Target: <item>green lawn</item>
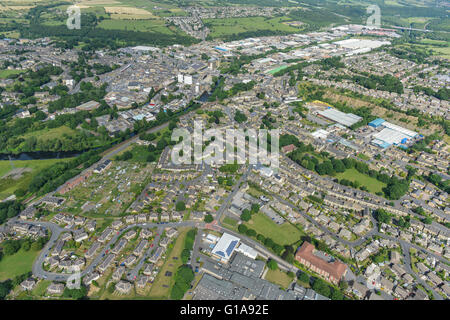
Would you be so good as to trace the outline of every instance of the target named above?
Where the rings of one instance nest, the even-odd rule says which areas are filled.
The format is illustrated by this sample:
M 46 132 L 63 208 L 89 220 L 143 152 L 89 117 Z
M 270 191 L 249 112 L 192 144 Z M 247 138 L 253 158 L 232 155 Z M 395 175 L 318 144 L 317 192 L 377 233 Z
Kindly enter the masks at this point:
M 32 270 L 32 265 L 38 255 L 40 251 L 35 251 L 31 250 L 27 251 L 20 249 L 17 253 L 11 256 L 4 256 L 0 262 L 0 281 L 14 278 L 16 276 L 24 274 Z
M 7 69 L 3 70 L 0 70 L 0 79 L 5 79 L 9 76 L 15 74 L 19 74 L 25 72 L 25 70 Z
M 336 174 L 336 178 L 340 179 L 345 179 L 349 180 L 353 182 L 358 181 L 361 185 L 362 186 L 366 186 L 370 193 L 382 192 L 382 187 L 383 189 L 386 185 L 386 184 L 378 180 L 367 175 L 363 174 L 359 172 L 354 168 L 350 168 L 352 169 L 347 169 L 345 172 Z
M 288 274 L 278 269 L 276 270 L 270 270 L 270 268 L 265 276 L 265 280 L 267 280 L 275 284 L 279 285 L 282 289 L 287 289 L 288 287 L 291 283 L 293 279 L 287 275 Z
M 252 219 L 244 225 L 254 230 L 258 233 L 266 237 L 271 238 L 275 242 L 281 245 L 290 245 L 300 240 L 300 237 L 304 234 L 298 229 L 292 225 L 288 222 L 278 225 L 274 222 L 267 216 L 263 213 L 260 212 L 252 215 Z
M 289 66 L 287 65 L 283 65 L 285 66 L 281 66 L 276 68 L 269 71 L 267 72 L 272 75 L 278 72 L 287 68 Z
M 37 285 L 32 291 L 32 295 L 36 297 L 41 297 L 45 295 L 46 293 L 47 288 L 51 283 L 51 281 L 47 280 L 41 280 Z
M 238 221 L 234 219 L 227 216 L 225 216 L 223 220 L 223 224 L 224 223 L 231 226 L 231 227 L 235 228 L 237 225 Z

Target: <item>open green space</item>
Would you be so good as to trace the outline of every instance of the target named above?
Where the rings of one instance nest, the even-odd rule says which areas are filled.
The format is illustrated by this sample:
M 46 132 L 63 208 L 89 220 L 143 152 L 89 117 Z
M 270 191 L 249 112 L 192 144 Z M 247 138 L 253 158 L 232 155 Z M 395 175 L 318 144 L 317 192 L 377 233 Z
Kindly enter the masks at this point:
M 129 20 L 107 19 L 109 20 L 104 20 L 99 23 L 98 27 L 105 29 L 122 30 L 133 31 L 152 32 L 156 32 L 168 34 L 174 34 L 173 29 L 166 26 L 164 20 L 160 19 L 153 19 L 133 20 Z
M 4 256 L 0 262 L 0 281 L 11 279 L 19 275 L 21 275 L 31 271 L 34 260 L 36 259 L 40 251 L 35 251 L 31 250 L 27 251 L 20 249 L 18 252 L 10 256 Z
M 188 228 L 183 229 L 181 228 L 179 229 L 180 233 L 178 237 L 177 235 L 176 241 L 173 247 L 168 255 L 153 284 L 147 297 L 158 299 L 168 299 L 170 292 L 170 290 L 174 284 L 175 275 L 178 267 L 182 265 L 181 256 L 182 250 L 183 252 L 186 235 L 189 230 Z M 168 277 L 164 275 L 168 272 L 168 271 L 172 273 L 172 276 Z
M 273 283 L 279 285 L 282 289 L 287 289 L 291 283 L 293 279 L 287 275 L 287 273 L 280 270 L 279 269 L 275 270 L 268 269 L 267 273 L 265 276 L 265 280 L 267 280 Z
M 0 79 L 5 79 L 11 75 L 19 74 L 25 72 L 25 70 L 9 69 L 3 69 L 5 70 L 0 70 Z
M 268 73 L 273 75 L 274 74 L 278 72 L 287 68 L 289 66 L 287 65 L 283 65 L 285 66 L 281 66 L 276 68 L 269 71 L 268 72 Z
M 234 18 L 212 19 L 205 19 L 204 22 L 211 30 L 210 36 L 213 38 L 219 38 L 246 32 L 252 32 L 260 30 L 267 30 L 283 32 L 298 32 L 299 29 L 282 23 L 290 19 L 283 17 L 270 18 L 264 17 L 247 17 L 245 18 Z
M 63 159 L 57 159 L 35 160 L 18 160 L 12 161 L 4 160 L 0 160 L 0 199 L 6 198 L 14 193 L 14 191 L 20 188 L 26 189 L 34 176 L 43 169 L 48 167 L 52 165 L 57 162 L 69 161 L 73 158 L 67 158 Z M 21 168 L 28 168 L 21 173 L 16 175 L 3 178 L 6 174 L 11 173 L 12 170 Z M 14 168 L 10 165 L 13 164 Z
M 64 125 L 64 126 L 59 127 L 55 128 L 47 128 L 40 130 L 32 132 L 27 133 L 19 137 L 26 139 L 32 136 L 36 137 L 39 140 L 49 140 L 63 137 L 65 135 L 69 135 L 67 136 L 73 135 L 77 133 L 76 130 L 74 130 Z
M 234 228 L 236 228 L 238 223 L 238 221 L 234 219 L 227 216 L 225 216 L 223 220 L 223 224 L 224 223 Z
M 382 189 L 387 185 L 382 182 L 378 180 L 367 175 L 363 174 L 359 172 L 354 168 L 350 168 L 352 169 L 347 169 L 346 171 L 341 173 L 337 173 L 336 176 L 339 180 L 344 179 L 345 179 L 349 180 L 353 182 L 357 181 L 359 182 L 361 186 L 365 186 L 370 193 L 382 192 Z
M 258 212 L 259 213 L 253 214 L 251 220 L 244 224 L 249 228 L 254 229 L 257 233 L 262 234 L 265 238 L 270 238 L 276 243 L 283 245 L 290 245 L 300 240 L 300 237 L 304 234 L 298 229 L 292 225 L 288 222 L 279 225 L 274 222 L 267 216 L 264 213 Z

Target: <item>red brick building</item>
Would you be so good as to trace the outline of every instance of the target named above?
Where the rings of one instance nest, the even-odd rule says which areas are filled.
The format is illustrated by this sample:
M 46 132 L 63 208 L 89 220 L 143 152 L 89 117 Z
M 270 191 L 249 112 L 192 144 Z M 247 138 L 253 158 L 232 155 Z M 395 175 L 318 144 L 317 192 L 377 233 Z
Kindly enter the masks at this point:
M 282 147 L 282 151 L 283 153 L 287 153 L 291 152 L 297 148 L 292 144 L 289 145 L 285 145 L 287 146 Z
M 295 258 L 299 262 L 320 275 L 326 280 L 334 284 L 338 284 L 341 279 L 345 274 L 347 270 L 347 266 L 343 263 L 333 259 L 325 260 L 332 257 L 327 256 L 323 253 L 315 250 L 314 245 L 305 241 L 302 246 L 298 249 L 296 253 Z

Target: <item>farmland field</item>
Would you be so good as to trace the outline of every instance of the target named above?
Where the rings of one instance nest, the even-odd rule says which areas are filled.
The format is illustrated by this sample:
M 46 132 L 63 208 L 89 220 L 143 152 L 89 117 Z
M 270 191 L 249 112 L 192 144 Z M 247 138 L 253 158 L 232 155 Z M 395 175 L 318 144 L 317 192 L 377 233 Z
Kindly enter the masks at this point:
M 218 38 L 235 34 L 252 31 L 265 30 L 277 31 L 292 32 L 296 32 L 300 29 L 282 23 L 289 19 L 282 17 L 273 18 L 257 17 L 251 17 L 249 18 L 236 18 L 214 19 L 205 19 L 204 22 L 211 30 L 210 36 L 214 38 Z
M 100 22 L 98 26 L 105 29 L 110 29 L 134 31 L 151 32 L 157 32 L 169 34 L 174 34 L 173 30 L 165 26 L 164 20 L 160 19 L 154 19 L 132 20 L 120 20 L 113 19 L 109 20 L 104 20 Z

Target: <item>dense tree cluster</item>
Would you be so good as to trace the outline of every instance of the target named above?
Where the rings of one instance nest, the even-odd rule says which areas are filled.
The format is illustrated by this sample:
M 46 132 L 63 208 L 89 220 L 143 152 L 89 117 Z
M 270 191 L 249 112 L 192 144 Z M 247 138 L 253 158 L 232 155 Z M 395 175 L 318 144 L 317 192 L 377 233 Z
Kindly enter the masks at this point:
M 234 115 L 234 120 L 239 123 L 242 123 L 247 121 L 247 116 L 240 111 L 241 110 L 236 110 L 235 117 Z
M 196 229 L 192 229 L 187 232 L 186 237 L 184 241 L 184 247 L 181 254 L 181 259 L 183 264 L 187 263 L 191 255 L 191 252 L 193 248 L 196 235 L 197 231 Z
M 175 282 L 171 289 L 170 294 L 170 298 L 174 300 L 181 300 L 186 292 L 191 288 L 191 283 L 194 279 L 195 276 L 193 271 L 190 266 L 185 265 L 181 265 L 178 269 L 175 276 Z
M 17 216 L 24 208 L 24 204 L 23 206 L 19 201 L 12 200 L 14 201 L 10 201 L 0 202 L 0 225 L 4 223 L 7 219 Z

